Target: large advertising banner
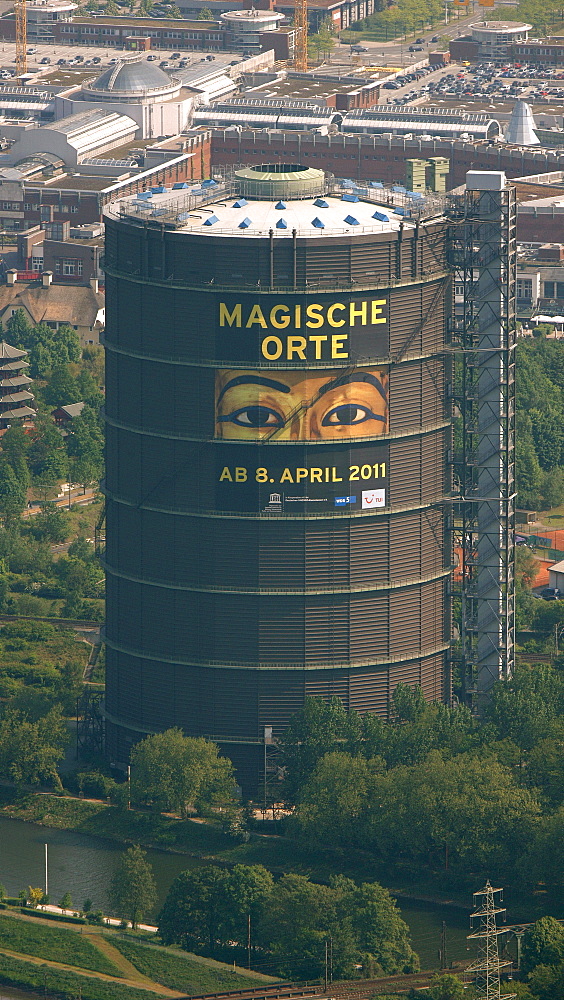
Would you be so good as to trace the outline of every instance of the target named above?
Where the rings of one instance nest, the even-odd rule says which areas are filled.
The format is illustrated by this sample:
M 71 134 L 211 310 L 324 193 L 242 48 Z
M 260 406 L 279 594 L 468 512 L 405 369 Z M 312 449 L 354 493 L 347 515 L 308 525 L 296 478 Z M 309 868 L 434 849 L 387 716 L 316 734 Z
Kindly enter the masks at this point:
M 217 368 L 215 378 L 216 496 L 219 509 L 277 514 L 371 510 L 388 506 L 388 443 L 380 438 L 389 432 L 389 373 L 384 360 L 388 355 L 387 299 L 321 296 L 317 302 L 300 295 L 278 300 L 270 296 L 262 301 L 218 299 L 216 348 L 220 357 L 230 357 L 238 367 Z

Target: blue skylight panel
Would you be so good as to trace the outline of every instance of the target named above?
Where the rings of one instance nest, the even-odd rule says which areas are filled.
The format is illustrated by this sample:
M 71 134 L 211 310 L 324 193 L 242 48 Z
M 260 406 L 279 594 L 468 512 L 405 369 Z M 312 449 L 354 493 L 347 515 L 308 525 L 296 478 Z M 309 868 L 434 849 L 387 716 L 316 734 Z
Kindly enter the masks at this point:
M 289 228 L 285 220 L 281 218 L 281 219 L 278 220 L 276 224 L 276 228 L 281 229 L 285 229 Z
M 355 217 L 351 215 L 347 215 L 344 221 L 348 225 L 359 225 L 358 221 Z
M 238 199 L 234 202 L 232 207 L 237 208 L 241 208 L 246 206 L 248 201 L 244 198 L 239 198 L 241 199 Z
M 214 214 L 213 214 L 206 219 L 203 224 L 205 226 L 211 226 L 219 221 L 218 217 Z
M 322 208 L 328 208 L 329 206 L 328 202 L 321 198 L 319 198 L 314 201 L 314 205 L 317 207 Z
M 287 206 L 284 202 L 280 201 L 275 205 L 276 210 L 285 210 Z
M 346 193 L 342 195 L 342 200 L 348 202 L 356 202 L 360 201 L 358 195 Z
M 238 228 L 244 229 L 248 228 L 252 225 L 252 221 L 249 217 L 245 217 L 245 219 L 240 222 Z
M 316 216 L 312 222 L 312 226 L 316 227 L 317 228 L 325 228 L 325 224 L 317 217 Z
M 375 211 L 372 216 L 372 218 L 378 221 L 383 222 L 390 222 L 389 217 L 385 214 L 381 212 L 377 211 Z

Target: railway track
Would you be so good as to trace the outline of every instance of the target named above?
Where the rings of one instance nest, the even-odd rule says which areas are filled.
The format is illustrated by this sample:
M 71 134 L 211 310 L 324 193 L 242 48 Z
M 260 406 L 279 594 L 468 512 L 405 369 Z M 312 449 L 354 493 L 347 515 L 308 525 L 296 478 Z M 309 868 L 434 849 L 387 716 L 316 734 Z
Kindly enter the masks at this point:
M 389 992 L 406 995 L 412 988 L 423 989 L 428 988 L 437 971 L 424 971 L 406 975 L 389 976 L 376 979 L 341 981 L 330 984 L 327 989 L 320 985 L 309 987 L 276 984 L 255 989 L 198 995 L 184 1000 L 296 1000 L 309 997 L 328 998 L 332 1000 L 370 1000 L 376 993 Z M 453 975 L 464 976 L 464 968 L 449 970 Z

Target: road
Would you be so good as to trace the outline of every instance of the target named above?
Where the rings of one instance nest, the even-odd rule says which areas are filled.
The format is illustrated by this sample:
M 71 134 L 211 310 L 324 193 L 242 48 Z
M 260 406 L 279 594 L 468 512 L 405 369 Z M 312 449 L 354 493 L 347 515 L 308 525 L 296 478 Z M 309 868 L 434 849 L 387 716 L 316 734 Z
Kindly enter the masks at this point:
M 83 490 L 71 492 L 70 505 L 86 505 L 92 503 L 98 496 L 97 492 L 91 489 L 84 491 Z M 22 515 L 24 518 L 36 515 L 42 510 L 43 505 L 39 503 L 34 503 L 34 505 L 25 509 Z M 69 507 L 69 498 L 67 493 L 64 497 L 59 497 L 53 501 L 48 501 L 49 504 L 62 509 Z

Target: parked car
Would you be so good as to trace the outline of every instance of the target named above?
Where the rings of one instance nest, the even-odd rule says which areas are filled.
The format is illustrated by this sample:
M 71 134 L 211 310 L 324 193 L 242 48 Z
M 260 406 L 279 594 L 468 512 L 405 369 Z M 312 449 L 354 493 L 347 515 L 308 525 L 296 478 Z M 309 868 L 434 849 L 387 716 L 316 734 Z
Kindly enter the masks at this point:
M 157 58 L 158 57 L 154 54 L 150 54 L 147 56 L 147 60 L 150 61 L 155 61 Z
M 417 38 L 416 40 L 416 44 L 420 45 L 424 44 L 425 40 L 424 38 Z
M 101 58 L 97 56 L 96 56 L 92 58 L 92 63 L 94 64 L 98 64 L 101 62 Z
M 57 60 L 57 65 L 60 66 L 65 66 L 66 64 L 66 60 L 63 58 L 59 58 L 61 59 Z
M 541 597 L 545 600 L 558 600 L 562 597 L 559 588 L 546 587 L 541 592 Z
M 181 54 L 178 52 L 173 52 L 171 56 L 172 59 L 180 59 Z
M 43 65 L 48 65 L 52 62 L 51 61 L 50 57 L 46 56 L 40 60 L 40 64 Z
M 358 45 L 352 45 L 351 48 L 352 52 L 358 53 L 367 52 L 369 51 L 367 47 L 366 46 Z
M 438 35 L 434 35 L 433 37 L 432 35 L 431 42 L 434 43 L 435 43 L 439 41 L 439 37 Z

